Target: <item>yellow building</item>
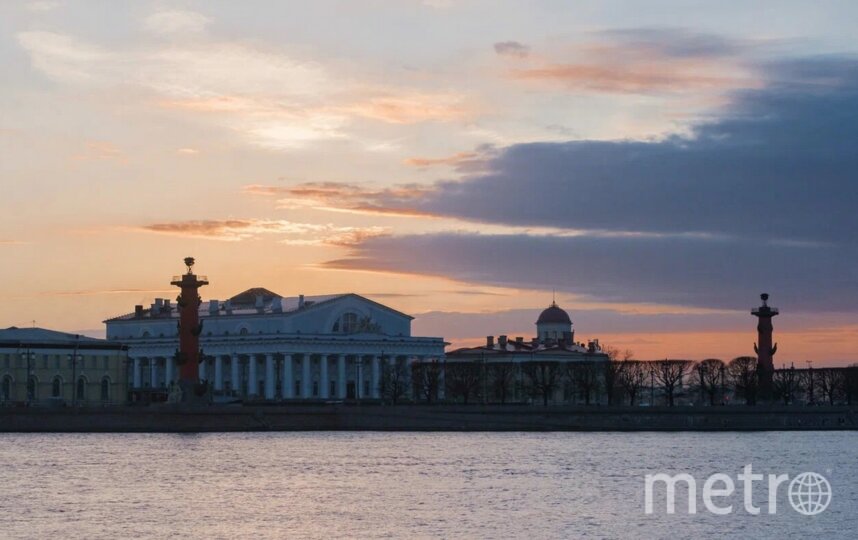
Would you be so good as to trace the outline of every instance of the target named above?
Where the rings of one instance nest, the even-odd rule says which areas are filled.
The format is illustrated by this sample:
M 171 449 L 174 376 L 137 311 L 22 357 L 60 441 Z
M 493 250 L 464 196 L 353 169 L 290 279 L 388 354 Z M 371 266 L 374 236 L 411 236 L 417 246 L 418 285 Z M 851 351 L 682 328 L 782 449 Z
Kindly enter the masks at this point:
M 125 346 L 114 342 L 39 328 L 23 328 L 11 327 L 0 331 L 0 401 L 5 405 L 97 405 L 126 402 L 127 394 L 127 352 Z

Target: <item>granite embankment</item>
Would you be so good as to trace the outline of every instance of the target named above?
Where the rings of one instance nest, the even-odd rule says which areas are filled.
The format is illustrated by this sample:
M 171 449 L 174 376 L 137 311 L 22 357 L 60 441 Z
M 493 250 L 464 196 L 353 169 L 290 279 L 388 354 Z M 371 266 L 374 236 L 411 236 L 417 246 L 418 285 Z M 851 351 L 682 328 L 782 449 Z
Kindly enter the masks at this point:
M 173 405 L 131 406 L 96 408 L 0 408 L 0 432 L 191 432 L 347 430 L 362 431 L 752 431 L 777 430 L 858 430 L 858 408 L 852 407 L 654 407 L 650 408 L 608 407 L 474 406 L 450 405 L 409 405 L 389 406 L 365 404 L 298 405 L 257 406 L 225 405 L 184 407 Z

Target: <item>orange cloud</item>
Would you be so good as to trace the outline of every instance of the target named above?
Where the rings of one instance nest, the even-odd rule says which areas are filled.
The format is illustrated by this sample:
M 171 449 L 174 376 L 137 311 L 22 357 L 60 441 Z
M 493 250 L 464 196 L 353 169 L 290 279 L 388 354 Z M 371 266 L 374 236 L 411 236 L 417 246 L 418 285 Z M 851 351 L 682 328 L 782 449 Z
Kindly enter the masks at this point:
M 454 166 L 464 162 L 473 160 L 477 157 L 477 153 L 467 152 L 460 152 L 447 157 L 437 158 L 428 158 L 414 157 L 406 159 L 404 163 L 408 165 L 423 168 L 438 165 L 447 165 Z
M 329 182 L 311 182 L 290 186 L 270 186 L 254 184 L 245 186 L 242 190 L 247 194 L 267 196 L 284 196 L 278 201 L 281 208 L 310 207 L 336 211 L 359 213 L 393 215 L 409 217 L 436 217 L 436 214 L 417 209 L 414 203 L 435 191 L 432 185 L 403 184 L 387 188 L 374 189 L 347 183 Z
M 280 242 L 292 245 L 328 245 L 345 246 L 357 244 L 370 238 L 389 234 L 388 229 L 381 227 L 346 227 L 327 224 L 298 223 L 285 220 L 245 219 L 228 219 L 226 220 L 199 220 L 150 224 L 137 228 L 141 231 L 187 237 L 203 238 L 224 241 L 238 241 L 258 238 L 262 235 L 276 235 L 281 237 Z
M 472 117 L 477 112 L 464 104 L 460 96 L 441 94 L 402 93 L 397 95 L 378 96 L 365 101 L 339 107 L 334 107 L 334 110 L 385 122 L 397 124 L 409 124 L 432 121 L 439 122 L 462 120 Z

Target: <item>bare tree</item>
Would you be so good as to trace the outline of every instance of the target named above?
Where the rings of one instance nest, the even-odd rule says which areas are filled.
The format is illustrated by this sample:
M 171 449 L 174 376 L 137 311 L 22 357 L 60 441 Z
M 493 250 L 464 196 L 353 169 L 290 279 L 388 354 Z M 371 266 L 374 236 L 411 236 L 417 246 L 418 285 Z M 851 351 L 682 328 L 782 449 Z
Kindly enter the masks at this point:
M 690 360 L 674 360 L 667 359 L 653 362 L 654 377 L 662 388 L 667 400 L 668 406 L 674 406 L 676 388 L 682 385 L 683 381 L 689 372 L 693 364 Z
M 523 367 L 523 371 L 527 379 L 528 386 L 532 395 L 542 396 L 543 405 L 546 406 L 561 382 L 562 373 L 560 364 L 557 362 L 540 360 L 540 361 L 527 362 Z
M 736 395 L 743 397 L 747 405 L 752 405 L 756 404 L 758 384 L 757 371 L 757 361 L 756 357 L 744 356 L 735 358 L 731 360 L 727 367 L 727 372 Z
M 599 370 L 594 362 L 568 362 L 566 365 L 566 377 L 573 386 L 583 397 L 586 405 L 590 405 L 592 399 L 599 387 Z
M 858 364 L 853 364 L 844 369 L 844 389 L 847 405 L 853 405 L 858 397 Z
M 716 398 L 723 381 L 725 365 L 722 360 L 714 359 L 706 359 L 698 363 L 695 367 L 702 392 L 708 396 L 709 405 L 714 407 Z
M 833 405 L 841 396 L 845 394 L 846 386 L 846 374 L 845 370 L 836 368 L 825 368 L 821 369 L 813 370 L 816 384 L 823 398 L 829 405 Z
M 454 399 L 462 399 L 465 404 L 468 404 L 472 397 L 478 397 L 482 383 L 482 366 L 472 362 L 461 362 L 449 363 L 448 361 L 446 371 L 447 387 L 450 394 Z
M 437 397 L 441 379 L 442 364 L 436 359 L 432 359 L 431 361 L 414 364 L 413 369 L 414 384 L 417 394 L 424 398 L 427 403 L 432 403 Z
M 395 405 L 408 394 L 410 381 L 408 381 L 408 370 L 405 358 L 391 357 L 388 362 L 382 362 L 382 369 L 379 388 L 381 394 L 385 400 Z
M 510 391 L 513 385 L 516 372 L 516 365 L 510 362 L 490 364 L 490 377 L 491 385 L 494 395 L 499 399 L 502 404 L 506 403 Z
M 609 406 L 614 404 L 616 392 L 618 386 L 621 373 L 624 366 L 623 361 L 627 361 L 632 359 L 633 355 L 632 351 L 627 350 L 622 353 L 616 348 L 607 345 L 603 345 L 602 350 L 609 358 L 608 362 L 603 363 L 603 369 L 602 378 L 604 382 L 604 388 L 607 400 Z
M 789 368 L 776 369 L 773 374 L 773 388 L 776 396 L 783 400 L 784 404 L 789 404 L 793 402 L 802 388 L 802 378 L 793 366 Z
M 619 383 L 629 400 L 629 405 L 633 407 L 636 403 L 636 399 L 640 392 L 644 387 L 650 375 L 650 367 L 648 362 L 643 362 L 631 360 L 625 360 L 621 362 L 622 366 L 619 372 Z

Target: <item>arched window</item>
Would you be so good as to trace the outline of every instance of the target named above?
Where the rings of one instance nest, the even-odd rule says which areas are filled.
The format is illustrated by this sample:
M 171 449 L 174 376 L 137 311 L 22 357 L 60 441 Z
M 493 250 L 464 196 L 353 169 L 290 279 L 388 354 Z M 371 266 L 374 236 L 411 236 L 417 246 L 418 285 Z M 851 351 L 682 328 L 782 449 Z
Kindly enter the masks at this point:
M 59 376 L 53 378 L 52 385 L 52 392 L 51 394 L 53 398 L 57 398 L 61 397 L 61 390 L 62 382 Z
M 144 331 L 142 335 L 142 338 L 149 338 L 150 336 L 150 332 L 146 331 Z
M 109 402 L 109 381 L 108 377 L 104 377 L 101 382 L 100 396 L 101 402 Z
M 27 383 L 27 397 L 29 401 L 33 401 L 38 398 L 37 393 L 37 379 L 33 376 L 29 376 Z
M 243 335 L 248 335 L 249 332 L 247 328 L 242 327 L 239 331 L 239 335 L 245 336 Z
M 356 332 L 358 327 L 358 318 L 357 314 L 351 312 L 347 312 L 342 317 L 342 325 L 341 323 L 342 332 L 347 334 Z
M 77 382 L 76 389 L 76 399 L 79 401 L 86 401 L 86 381 L 84 377 L 80 377 Z
M 11 376 L 7 375 L 3 377 L 2 385 L 2 389 L 0 389 L 0 395 L 3 401 L 10 401 L 12 397 L 12 381 Z

